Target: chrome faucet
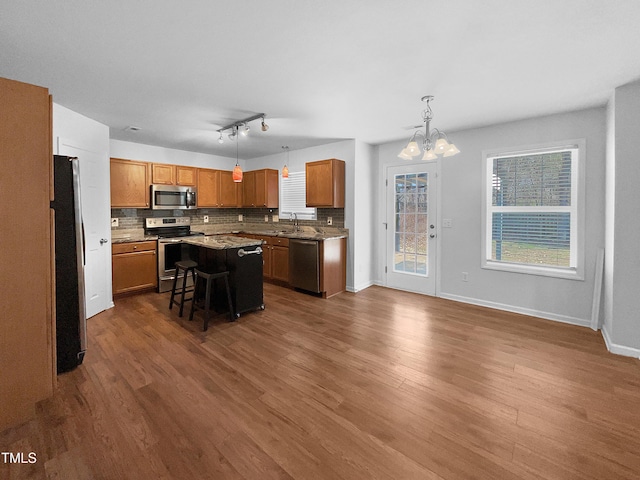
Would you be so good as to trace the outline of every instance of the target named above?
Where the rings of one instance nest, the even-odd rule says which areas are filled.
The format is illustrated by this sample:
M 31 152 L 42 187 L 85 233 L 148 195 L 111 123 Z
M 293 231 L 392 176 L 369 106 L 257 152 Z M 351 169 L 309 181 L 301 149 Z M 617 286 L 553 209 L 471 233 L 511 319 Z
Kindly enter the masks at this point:
M 291 212 L 290 215 L 289 220 L 292 221 L 293 219 L 294 227 L 294 232 L 296 232 L 300 231 L 300 228 L 298 222 L 297 214 L 295 212 Z

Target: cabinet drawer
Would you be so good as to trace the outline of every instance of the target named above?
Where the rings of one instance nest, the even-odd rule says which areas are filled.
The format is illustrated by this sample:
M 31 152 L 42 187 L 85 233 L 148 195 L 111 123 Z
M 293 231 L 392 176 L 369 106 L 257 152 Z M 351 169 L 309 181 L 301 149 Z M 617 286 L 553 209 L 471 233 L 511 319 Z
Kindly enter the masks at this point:
M 277 246 L 288 247 L 289 245 L 289 238 L 281 237 L 266 237 L 267 241 L 268 244 Z
M 144 251 L 156 250 L 156 241 L 143 241 L 141 242 L 132 242 L 112 244 L 112 254 L 117 254 L 130 253 Z

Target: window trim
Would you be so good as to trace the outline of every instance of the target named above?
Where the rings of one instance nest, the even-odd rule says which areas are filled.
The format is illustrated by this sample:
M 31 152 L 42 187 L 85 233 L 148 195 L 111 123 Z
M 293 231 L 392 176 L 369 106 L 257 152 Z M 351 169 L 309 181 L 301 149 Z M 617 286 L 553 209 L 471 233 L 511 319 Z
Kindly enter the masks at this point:
M 483 159 L 482 166 L 481 235 L 481 268 L 485 269 L 576 280 L 585 280 L 585 175 L 586 143 L 584 139 L 569 140 L 511 148 L 505 148 L 486 150 L 482 152 Z M 565 267 L 543 266 L 495 261 L 491 259 L 487 249 L 491 246 L 491 240 L 487 237 L 492 233 L 490 211 L 492 199 L 493 165 L 490 159 L 497 157 L 539 153 L 558 150 L 565 148 L 577 149 L 577 162 L 572 162 L 571 178 L 572 182 L 572 202 L 577 202 L 576 214 L 571 217 L 571 244 L 577 248 L 570 250 L 571 262 L 576 267 Z M 553 210 L 553 207 L 544 207 L 545 211 Z M 534 210 L 538 207 L 530 207 Z M 510 207 L 501 207 L 507 209 Z

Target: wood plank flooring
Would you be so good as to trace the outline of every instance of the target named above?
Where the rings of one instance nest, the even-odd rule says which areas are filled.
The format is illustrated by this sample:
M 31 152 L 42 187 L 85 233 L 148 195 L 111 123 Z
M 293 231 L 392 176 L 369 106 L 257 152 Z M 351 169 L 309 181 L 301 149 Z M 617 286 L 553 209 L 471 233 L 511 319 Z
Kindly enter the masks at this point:
M 0 452 L 36 452 L 36 464 L 0 462 L 0 479 L 342 479 L 347 480 L 396 479 L 640 479 L 640 361 L 607 353 L 600 334 L 584 328 L 377 287 L 354 294 L 346 293 L 324 300 L 269 284 L 265 286 L 266 310 L 243 315 L 237 322 L 228 323 L 224 314 L 214 318 L 207 332 L 202 332 L 201 316 L 192 322 L 177 317 L 177 309 L 168 310 L 168 294 L 149 293 L 117 300 L 116 307 L 88 320 L 89 349 L 82 367 L 60 376 L 56 396 L 40 403 L 33 421 L 0 434 Z

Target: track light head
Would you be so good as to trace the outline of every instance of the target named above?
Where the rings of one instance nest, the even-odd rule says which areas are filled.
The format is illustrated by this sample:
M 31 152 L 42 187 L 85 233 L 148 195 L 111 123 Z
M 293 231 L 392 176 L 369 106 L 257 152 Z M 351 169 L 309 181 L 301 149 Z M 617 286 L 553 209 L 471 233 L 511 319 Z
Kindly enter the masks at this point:
M 265 132 L 269 129 L 269 127 L 265 122 L 265 118 L 263 117 L 262 116 L 261 129 L 264 133 Z

